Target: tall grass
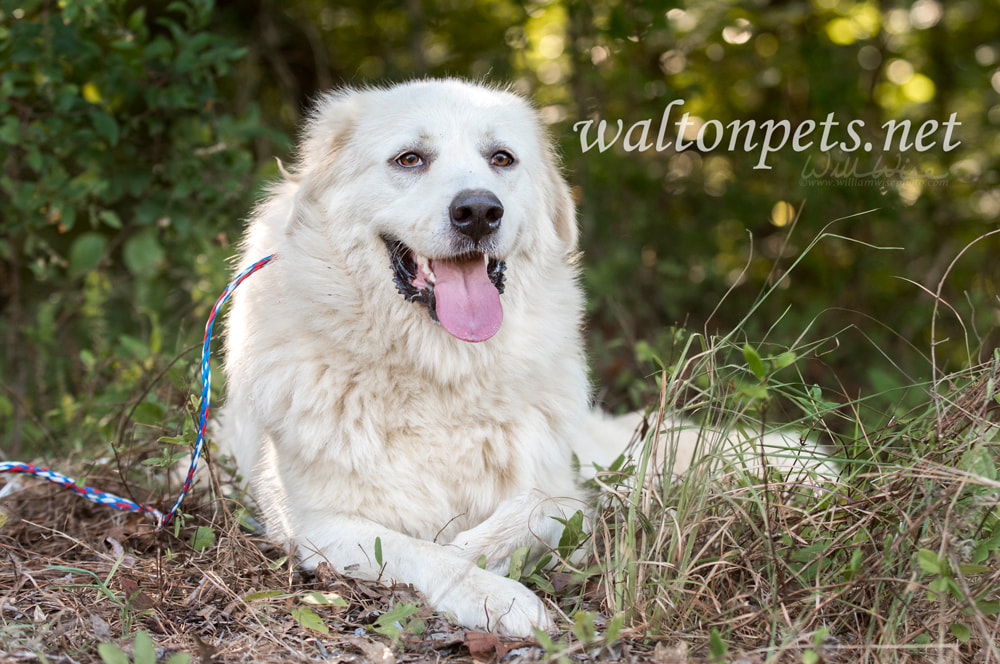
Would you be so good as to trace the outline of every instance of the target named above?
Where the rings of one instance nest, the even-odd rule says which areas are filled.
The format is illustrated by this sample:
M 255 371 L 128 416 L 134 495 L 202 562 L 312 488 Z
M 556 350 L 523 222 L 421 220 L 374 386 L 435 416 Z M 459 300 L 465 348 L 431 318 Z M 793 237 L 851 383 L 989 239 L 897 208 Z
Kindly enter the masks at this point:
M 784 348 L 770 344 L 764 353 L 738 341 L 739 329 L 722 339 L 692 334 L 660 377 L 660 400 L 647 419 L 652 425 L 634 454 L 634 479 L 610 473 L 602 478 L 611 497 L 595 528 L 605 608 L 609 614 L 623 614 L 633 630 L 707 658 L 737 653 L 754 661 L 947 662 L 1000 662 L 1000 408 L 1000 356 L 948 374 L 934 366 L 930 383 L 911 385 L 909 396 L 925 394 L 918 406 L 878 413 L 863 398 L 829 394 L 807 383 L 795 368 L 827 340 Z M 670 472 L 671 459 L 654 464 L 655 451 L 677 431 L 655 423 L 681 419 L 702 426 L 702 458 L 679 479 Z M 798 471 L 788 472 L 788 458 L 776 464 L 776 451 L 758 449 L 764 432 L 774 427 L 779 416 L 793 432 L 785 456 L 803 455 Z M 810 440 L 819 442 L 836 467 L 833 472 L 809 464 Z M 747 442 L 742 460 L 717 432 L 728 430 Z M 876 394 L 873 402 L 893 403 L 895 394 Z

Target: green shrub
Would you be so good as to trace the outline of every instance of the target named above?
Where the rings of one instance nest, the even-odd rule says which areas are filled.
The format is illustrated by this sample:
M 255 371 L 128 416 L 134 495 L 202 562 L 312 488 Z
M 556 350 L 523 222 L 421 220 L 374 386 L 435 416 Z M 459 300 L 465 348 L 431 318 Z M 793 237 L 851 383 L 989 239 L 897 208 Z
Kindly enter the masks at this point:
M 216 293 L 224 286 L 229 240 L 238 231 L 249 204 L 255 160 L 248 143 L 259 131 L 254 110 L 239 115 L 220 102 L 219 87 L 245 52 L 235 42 L 206 29 L 214 6 L 211 0 L 187 0 L 147 9 L 118 0 L 58 2 L 1 0 L 0 5 L 0 299 L 3 344 L 0 432 L 13 454 L 22 447 L 77 445 L 114 432 L 111 414 L 136 395 L 139 386 L 182 347 L 197 340 L 201 323 Z M 146 398 L 156 411 L 156 394 Z

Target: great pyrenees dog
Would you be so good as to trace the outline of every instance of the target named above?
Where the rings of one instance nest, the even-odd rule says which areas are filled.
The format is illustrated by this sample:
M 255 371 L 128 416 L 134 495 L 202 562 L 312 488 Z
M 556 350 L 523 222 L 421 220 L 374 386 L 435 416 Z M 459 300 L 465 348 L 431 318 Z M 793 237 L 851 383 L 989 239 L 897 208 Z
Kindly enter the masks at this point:
M 564 520 L 589 502 L 576 469 L 610 464 L 626 446 L 629 430 L 593 414 L 580 326 L 584 301 L 578 281 L 576 220 L 573 201 L 539 115 L 522 97 L 504 90 L 456 80 L 423 80 L 385 88 L 344 89 L 320 98 L 303 132 L 295 164 L 254 213 L 243 241 L 240 270 L 269 253 L 278 256 L 266 269 L 245 282 L 233 297 L 226 344 L 227 403 L 222 418 L 223 438 L 276 540 L 293 544 L 305 566 L 327 561 L 334 569 L 359 578 L 412 584 L 436 608 L 467 627 L 523 637 L 553 624 L 543 602 L 522 584 L 504 577 L 513 551 L 530 544 L 539 555 L 558 542 Z M 627 432 L 612 443 L 611 430 Z

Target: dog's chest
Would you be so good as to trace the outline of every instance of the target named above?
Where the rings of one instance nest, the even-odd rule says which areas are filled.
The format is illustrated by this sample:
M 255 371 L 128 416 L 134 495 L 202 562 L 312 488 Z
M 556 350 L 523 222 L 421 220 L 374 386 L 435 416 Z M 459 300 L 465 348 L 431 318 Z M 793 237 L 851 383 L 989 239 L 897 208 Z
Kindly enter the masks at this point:
M 340 421 L 341 441 L 363 465 L 365 490 L 356 493 L 356 509 L 383 522 L 399 520 L 395 527 L 418 536 L 433 538 L 441 528 L 463 529 L 487 517 L 501 501 L 534 488 L 542 488 L 553 473 L 551 459 L 556 443 L 550 422 L 527 400 L 516 400 L 466 383 L 444 386 L 391 378 L 387 373 L 378 380 L 364 381 L 360 384 L 388 383 L 389 388 L 354 399 L 355 409 L 345 408 Z

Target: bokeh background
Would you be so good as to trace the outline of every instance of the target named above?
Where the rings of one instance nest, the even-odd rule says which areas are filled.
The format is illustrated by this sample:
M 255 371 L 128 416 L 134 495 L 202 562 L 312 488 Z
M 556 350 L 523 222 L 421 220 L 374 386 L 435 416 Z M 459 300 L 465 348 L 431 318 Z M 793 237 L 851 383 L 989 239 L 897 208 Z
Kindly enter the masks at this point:
M 838 403 L 862 399 L 874 420 L 905 412 L 910 402 L 923 399 L 931 370 L 933 296 L 943 282 L 934 335 L 937 367 L 947 372 L 992 358 L 999 341 L 1000 236 L 985 237 L 955 259 L 967 244 L 1000 227 L 1000 4 L 994 0 L 791 0 L 743 2 L 427 0 L 320 2 L 178 0 L 174 2 L 0 0 L 0 455 L 86 453 L 96 444 L 123 440 L 123 411 L 138 424 L 128 435 L 179 429 L 197 371 L 195 347 L 211 304 L 225 285 L 243 223 L 266 182 L 277 176 L 276 156 L 289 160 L 296 130 L 311 97 L 332 86 L 390 82 L 421 76 L 461 76 L 510 85 L 535 101 L 560 148 L 579 205 L 591 354 L 600 400 L 612 410 L 640 406 L 656 393 L 651 374 L 675 361 L 678 347 L 691 333 L 722 334 L 735 329 L 765 355 L 796 348 L 798 377 Z M 573 125 L 580 120 L 652 121 L 652 137 L 666 105 L 678 99 L 696 123 L 788 120 L 794 128 L 809 120 L 865 121 L 862 137 L 881 147 L 886 121 L 943 122 L 955 113 L 957 149 L 942 150 L 943 128 L 934 134 L 935 148 L 852 153 L 783 148 L 758 170 L 759 151 L 701 150 L 583 151 Z M 816 175 L 828 163 L 847 171 Z

